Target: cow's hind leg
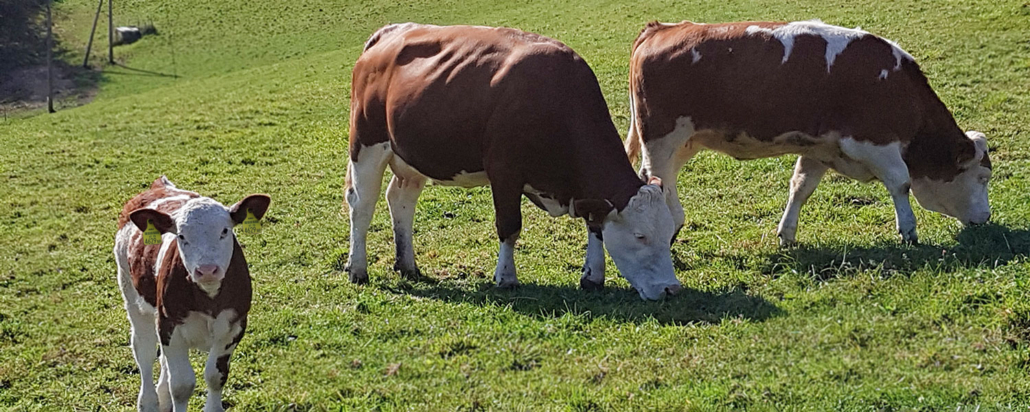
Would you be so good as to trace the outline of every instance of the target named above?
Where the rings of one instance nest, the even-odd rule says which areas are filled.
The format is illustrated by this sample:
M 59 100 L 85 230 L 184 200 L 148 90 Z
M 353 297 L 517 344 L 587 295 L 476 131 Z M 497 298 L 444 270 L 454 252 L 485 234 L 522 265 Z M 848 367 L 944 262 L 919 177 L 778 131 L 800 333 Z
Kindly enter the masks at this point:
M 800 210 L 805 203 L 815 190 L 828 168 L 825 164 L 819 161 L 801 156 L 797 160 L 793 176 L 790 182 L 790 191 L 788 201 L 778 228 L 778 235 L 781 246 L 787 246 L 795 243 Z
M 395 166 L 391 166 L 395 174 L 387 189 L 386 196 L 392 220 L 394 239 L 396 250 L 396 257 L 394 269 L 398 271 L 405 277 L 411 279 L 418 279 L 421 275 L 415 261 L 415 254 L 413 248 L 413 222 L 418 198 L 426 183 L 426 178 L 416 173 L 405 173 Z
M 351 283 L 368 283 L 366 236 L 373 217 L 376 204 L 380 195 L 383 175 L 387 164 L 392 154 L 389 142 L 385 142 L 369 146 L 364 146 L 358 152 L 356 159 L 351 157 L 348 167 L 346 181 L 345 197 L 350 210 L 350 249 L 346 267 Z
M 891 196 L 895 207 L 897 229 L 903 241 L 910 243 L 917 243 L 916 222 L 909 198 L 911 182 L 907 166 L 902 157 L 899 144 L 895 143 L 881 146 L 863 142 L 858 142 L 852 139 L 843 139 L 841 143 L 841 150 L 849 157 L 865 165 L 873 175 L 884 184 Z
M 522 219 L 521 214 L 521 199 L 523 187 L 522 183 L 514 183 L 500 179 L 491 179 L 491 187 L 495 210 L 495 225 L 500 242 L 500 246 L 494 278 L 498 288 L 512 288 L 518 286 L 519 282 L 517 277 L 514 259 L 514 249 L 521 230 Z

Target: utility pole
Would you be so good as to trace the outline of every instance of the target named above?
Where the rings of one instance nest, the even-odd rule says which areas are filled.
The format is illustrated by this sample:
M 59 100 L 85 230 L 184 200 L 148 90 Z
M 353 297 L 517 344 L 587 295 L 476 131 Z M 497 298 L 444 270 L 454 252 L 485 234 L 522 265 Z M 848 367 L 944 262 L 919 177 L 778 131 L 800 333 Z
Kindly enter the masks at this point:
M 47 101 L 49 113 L 54 113 L 53 95 L 54 97 L 53 88 L 52 59 L 52 50 L 53 46 L 52 41 L 52 27 L 51 0 L 47 0 L 46 5 L 47 35 L 46 45 L 47 71 L 47 82 L 48 92 Z
M 113 11 L 113 0 L 108 0 L 108 6 L 109 28 L 109 63 L 114 64 L 115 62 L 113 54 L 114 32 L 113 19 L 112 9 Z
M 91 48 L 96 28 L 102 8 L 103 0 L 99 0 L 97 9 L 95 15 L 93 24 L 90 35 L 88 41 L 84 59 L 83 67 L 88 69 L 88 63 L 90 55 Z

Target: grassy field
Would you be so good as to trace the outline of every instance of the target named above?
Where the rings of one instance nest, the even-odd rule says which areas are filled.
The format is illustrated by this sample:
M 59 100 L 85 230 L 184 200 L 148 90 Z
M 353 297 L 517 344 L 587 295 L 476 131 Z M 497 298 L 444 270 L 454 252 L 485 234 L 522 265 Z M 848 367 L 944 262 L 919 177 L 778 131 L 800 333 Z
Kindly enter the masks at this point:
M 129 329 L 116 284 L 112 249 L 116 217 L 123 203 L 163 173 L 182 186 L 230 203 L 251 192 L 271 193 L 273 204 L 261 235 L 242 237 L 256 286 L 249 330 L 234 358 L 224 400 L 237 410 L 697 410 L 740 408 L 803 410 L 1026 410 L 1030 405 L 1030 106 L 1030 5 L 1023 0 L 971 1 L 943 0 L 617 2 L 613 1 L 333 1 L 124 0 L 116 3 L 117 23 L 153 22 L 161 34 L 115 50 L 124 67 L 105 67 L 97 100 L 82 107 L 3 121 L 0 132 L 0 410 L 133 410 L 139 379 L 129 346 Z M 494 290 L 491 279 L 496 250 L 489 191 L 431 187 L 423 193 L 416 217 L 416 254 L 427 281 L 410 282 L 392 272 L 392 237 L 385 202 L 380 203 L 369 237 L 370 285 L 351 286 L 342 270 L 348 245 L 348 221 L 342 212 L 350 69 L 369 33 L 385 23 L 405 21 L 513 26 L 561 39 L 582 54 L 596 71 L 619 130 L 628 126 L 626 82 L 629 45 L 646 21 L 810 20 L 861 28 L 893 39 L 915 56 L 962 127 L 987 132 L 995 167 L 991 190 L 993 224 L 964 230 L 956 221 L 917 208 L 921 246 L 902 246 L 895 235 L 892 203 L 881 185 L 862 185 L 830 174 L 802 213 L 798 248 L 778 249 L 774 229 L 787 196 L 793 157 L 744 162 L 704 152 L 682 171 L 678 190 L 687 208 L 687 226 L 672 249 L 679 278 L 689 290 L 662 302 L 643 302 L 610 267 L 608 289 L 596 294 L 577 289 L 586 240 L 584 225 L 568 217 L 553 219 L 524 201 L 524 228 L 516 257 L 522 287 L 514 291 Z M 82 50 L 91 23 L 93 0 L 65 0 L 57 7 L 59 32 L 66 48 Z M 190 406 L 202 406 L 202 383 Z

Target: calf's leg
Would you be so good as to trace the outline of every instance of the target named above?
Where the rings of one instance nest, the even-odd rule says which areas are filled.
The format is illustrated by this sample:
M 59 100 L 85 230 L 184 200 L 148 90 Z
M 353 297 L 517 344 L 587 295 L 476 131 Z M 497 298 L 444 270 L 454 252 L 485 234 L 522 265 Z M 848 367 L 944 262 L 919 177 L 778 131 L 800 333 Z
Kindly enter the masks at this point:
M 346 181 L 345 198 L 350 210 L 350 246 L 348 262 L 345 268 L 349 275 L 350 281 L 354 283 L 368 283 L 367 264 L 367 252 L 366 237 L 381 190 L 382 178 L 387 164 L 392 153 L 388 141 L 370 146 L 362 147 L 359 151 L 356 159 L 351 159 L 348 165 Z
M 180 345 L 162 345 L 162 358 L 164 363 L 168 369 L 169 377 L 169 386 L 173 408 L 173 412 L 186 412 L 190 396 L 192 395 L 196 382 L 196 378 L 188 357 L 188 348 Z
M 681 119 L 674 130 L 666 135 L 651 140 L 645 139 L 642 157 L 640 175 L 645 182 L 650 177 L 658 177 L 662 180 L 667 202 L 675 224 L 677 228 L 676 233 L 682 228 L 685 220 L 684 210 L 679 200 L 677 188 L 677 177 L 679 172 L 686 163 L 697 154 L 701 147 L 688 141 L 694 130 L 693 124 L 688 120 Z M 673 241 L 678 237 L 674 234 Z
M 395 174 L 386 190 L 386 196 L 392 220 L 396 255 L 394 269 L 398 271 L 405 277 L 411 279 L 416 279 L 420 277 L 420 272 L 416 264 L 413 246 L 413 222 L 416 206 L 419 196 L 425 185 L 426 179 L 419 176 L 410 176 L 402 177 Z
M 804 204 L 813 193 L 824 175 L 828 167 L 819 161 L 801 156 L 797 161 L 793 176 L 790 182 L 790 192 L 788 201 L 778 228 L 778 235 L 781 246 L 787 246 L 795 243 L 800 210 Z
M 142 412 L 155 412 L 159 411 L 158 397 L 153 378 L 154 363 L 157 358 L 158 337 L 154 315 L 143 313 L 135 302 L 127 302 L 126 306 L 129 316 L 131 327 L 131 346 L 141 377 L 141 384 L 137 402 L 137 409 Z

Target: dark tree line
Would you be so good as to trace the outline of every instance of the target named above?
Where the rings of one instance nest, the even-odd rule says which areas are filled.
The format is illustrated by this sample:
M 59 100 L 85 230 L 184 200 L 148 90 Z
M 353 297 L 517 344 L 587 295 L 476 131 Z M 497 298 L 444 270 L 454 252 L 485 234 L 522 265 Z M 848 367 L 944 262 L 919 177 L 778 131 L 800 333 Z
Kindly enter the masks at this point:
M 19 67 L 45 63 L 46 53 L 45 0 L 0 0 L 0 74 Z

